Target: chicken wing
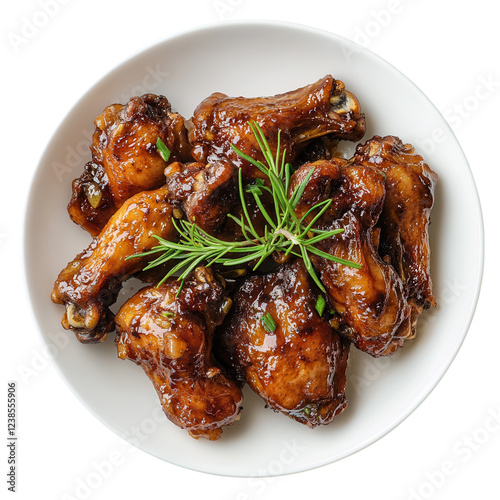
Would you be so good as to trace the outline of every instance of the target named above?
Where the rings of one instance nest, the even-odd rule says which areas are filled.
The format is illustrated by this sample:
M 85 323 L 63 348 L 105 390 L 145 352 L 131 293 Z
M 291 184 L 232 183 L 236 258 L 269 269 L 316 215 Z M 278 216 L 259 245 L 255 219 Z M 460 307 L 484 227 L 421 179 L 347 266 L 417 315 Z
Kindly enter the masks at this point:
M 413 309 L 414 323 L 421 312 L 437 304 L 432 291 L 432 283 L 430 273 L 430 252 L 428 228 L 434 199 L 434 192 L 438 176 L 424 161 L 422 157 L 414 153 L 414 148 L 408 144 L 404 145 L 399 138 L 391 136 L 383 137 L 376 136 L 363 145 L 358 146 L 352 161 L 358 164 L 372 166 L 385 174 L 386 196 L 382 213 L 377 225 L 381 228 L 379 252 L 382 257 L 392 263 L 403 281 L 409 302 Z
M 178 296 L 180 282 L 173 278 L 160 285 L 142 289 L 124 304 L 116 316 L 118 356 L 122 359 L 130 359 L 142 368 L 153 383 L 167 417 L 178 426 L 189 431 L 190 435 L 195 438 L 203 437 L 212 440 L 218 439 L 224 426 L 230 424 L 240 417 L 242 393 L 235 383 L 225 375 L 211 355 L 214 328 L 221 323 L 232 302 L 224 294 L 224 287 L 213 275 L 210 269 L 198 267 L 186 280 Z
M 262 177 L 263 174 L 246 160 L 239 157 L 231 148 L 231 143 L 248 155 L 257 160 L 263 160 L 262 153 L 248 125 L 249 120 L 259 124 L 272 150 L 277 151 L 278 130 L 281 130 L 281 150 L 286 148 L 289 162 L 300 148 L 295 146 L 320 136 L 329 135 L 337 139 L 359 140 L 365 133 L 365 119 L 357 99 L 352 93 L 346 90 L 342 82 L 328 75 L 315 83 L 290 92 L 270 97 L 250 98 L 237 97 L 233 98 L 221 93 L 214 93 L 202 102 L 196 109 L 192 118 L 186 124 L 189 131 L 189 139 L 193 147 L 193 156 L 197 161 L 210 162 L 217 158 L 227 158 L 237 166 L 243 168 L 244 178 Z
M 191 163 L 186 165 L 176 162 L 168 166 L 165 171 L 166 183 L 174 209 L 181 210 L 189 221 L 194 222 L 202 229 L 208 233 L 214 235 L 221 231 L 226 219 L 227 214 L 232 210 L 237 198 L 237 192 L 236 169 L 229 161 L 218 161 L 205 165 L 201 163 Z
M 411 335 L 410 312 L 401 280 L 392 266 L 381 259 L 375 246 L 373 229 L 381 213 L 385 197 L 384 175 L 374 168 L 355 165 L 343 164 L 341 159 L 333 162 L 320 162 L 304 165 L 292 177 L 291 190 L 315 166 L 315 171 L 304 193 L 318 193 L 313 199 L 315 203 L 322 199 L 332 198 L 331 206 L 320 221 L 319 229 L 343 229 L 344 232 L 319 242 L 315 247 L 331 255 L 360 264 L 359 269 L 340 264 L 317 255 L 311 255 L 311 260 L 320 273 L 320 278 L 326 289 L 329 304 L 336 312 L 335 322 L 340 334 L 353 342 L 356 347 L 374 356 L 391 354 Z M 302 210 L 306 210 L 307 205 L 302 205 Z M 331 180 L 327 181 L 331 170 Z
M 171 241 L 177 239 L 177 232 L 172 222 L 173 212 L 172 205 L 169 201 L 169 192 L 165 186 L 157 190 L 140 193 L 130 198 L 110 219 L 100 234 L 93 240 L 88 248 L 74 258 L 59 275 L 55 283 L 52 294 L 53 302 L 66 305 L 66 309 L 62 322 L 64 328 L 74 331 L 79 341 L 84 343 L 100 342 L 105 340 L 107 333 L 113 330 L 113 316 L 108 307 L 115 302 L 122 281 L 143 268 L 148 261 L 147 257 L 127 259 L 127 257 L 147 251 L 158 244 L 155 235 Z
M 165 97 L 147 94 L 140 97 L 134 97 L 126 105 L 116 104 L 107 107 L 95 121 L 96 128 L 91 147 L 92 161 L 86 164 L 82 176 L 74 180 L 72 197 L 67 209 L 71 219 L 95 237 L 100 232 L 113 213 L 130 197 L 144 190 L 151 190 L 161 187 L 164 183 L 164 169 L 167 164 L 157 151 L 156 142 L 159 137 L 171 151 L 170 161 L 189 161 L 191 157 L 183 118 L 178 114 L 172 112 L 170 104 Z
M 347 406 L 345 397 L 346 369 L 349 346 L 330 326 L 327 319 L 319 315 L 315 307 L 318 296 L 313 290 L 302 261 L 297 260 L 292 263 L 287 263 L 271 273 L 261 276 L 254 276 L 246 280 L 234 296 L 234 305 L 220 330 L 216 334 L 216 355 L 229 366 L 237 379 L 248 383 L 254 391 L 262 397 L 270 407 L 310 427 L 327 424 Z M 272 331 L 263 324 L 263 316 L 270 316 L 275 327 Z

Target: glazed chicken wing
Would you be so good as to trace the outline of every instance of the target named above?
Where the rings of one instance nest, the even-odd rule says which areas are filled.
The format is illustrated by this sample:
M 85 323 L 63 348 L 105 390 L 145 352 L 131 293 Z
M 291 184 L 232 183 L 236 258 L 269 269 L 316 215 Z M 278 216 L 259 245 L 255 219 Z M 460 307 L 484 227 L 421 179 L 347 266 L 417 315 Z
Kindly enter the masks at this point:
M 299 150 L 300 145 L 314 138 L 330 134 L 334 139 L 359 140 L 365 133 L 365 120 L 356 97 L 344 88 L 344 84 L 328 75 L 317 82 L 297 90 L 270 97 L 250 98 L 237 97 L 233 98 L 221 93 L 212 94 L 197 107 L 192 118 L 187 124 L 189 131 L 189 139 L 193 147 L 193 156 L 197 161 L 210 162 L 217 158 L 227 158 L 243 169 L 245 178 L 262 177 L 262 173 L 232 150 L 231 143 L 255 160 L 263 160 L 262 153 L 248 125 L 249 120 L 259 124 L 272 150 L 276 152 L 279 128 L 281 132 L 281 149 L 286 149 L 290 161 Z
M 346 369 L 349 347 L 331 327 L 326 319 L 320 316 L 315 308 L 317 296 L 310 285 L 308 275 L 301 260 L 285 264 L 269 274 L 248 278 L 234 295 L 234 305 L 216 337 L 217 355 L 230 367 L 237 379 L 248 383 L 266 402 L 273 409 L 311 427 L 329 423 L 337 415 L 344 410 L 347 404 L 345 397 Z M 269 332 L 262 320 L 265 315 L 271 317 L 277 328 Z
M 179 114 L 172 112 L 170 104 L 165 97 L 147 94 L 141 97 L 134 97 L 126 105 L 114 104 L 107 107 L 95 121 L 96 128 L 91 147 L 92 161 L 87 163 L 81 177 L 74 180 L 72 197 L 67 209 L 71 219 L 95 236 L 100 232 L 113 213 L 130 197 L 144 190 L 151 190 L 161 187 L 165 182 L 164 171 L 167 164 L 157 151 L 156 142 L 159 137 L 171 151 L 170 161 L 190 161 L 190 151 L 183 119 Z
M 221 370 L 215 363 L 211 353 L 213 332 L 222 321 L 231 302 L 224 294 L 224 288 L 208 268 L 198 267 L 186 280 L 178 297 L 180 282 L 173 278 L 160 285 L 142 289 L 124 304 L 116 316 L 118 356 L 122 359 L 130 359 L 143 368 L 146 374 L 151 380 L 158 394 L 165 413 L 170 420 L 183 429 L 187 429 L 192 437 L 202 437 L 212 440 L 218 439 L 222 431 L 222 426 L 229 425 L 239 417 L 242 394 L 239 388 Z
M 412 146 L 408 144 L 404 145 L 399 138 L 391 136 L 383 137 L 377 136 L 358 148 L 352 161 L 358 164 L 371 166 L 385 173 L 386 196 L 382 213 L 378 225 L 381 229 L 379 253 L 394 266 L 403 281 L 409 302 L 414 311 L 414 322 L 422 311 L 436 305 L 436 301 L 433 295 L 430 271 L 430 251 L 428 230 L 430 215 L 434 200 L 434 191 L 438 175 L 430 169 L 421 156 L 415 154 Z
M 166 179 L 166 185 L 169 191 L 174 210 L 182 210 L 188 221 L 196 223 L 200 228 L 210 234 L 216 234 L 221 231 L 226 219 L 227 214 L 232 210 L 237 198 L 237 192 L 236 169 L 229 161 L 218 161 L 205 165 L 201 163 L 191 163 L 186 165 L 176 162 L 168 166 L 165 171 Z
M 304 165 L 293 175 L 291 190 L 314 166 L 315 170 L 305 191 L 306 195 L 297 209 L 305 211 L 308 205 L 303 203 L 312 195 L 315 204 L 323 198 L 333 200 L 331 206 L 320 221 L 319 229 L 343 229 L 344 232 L 319 242 L 316 246 L 319 250 L 360 265 L 359 269 L 334 262 L 323 257 L 311 254 L 311 260 L 320 273 L 320 278 L 326 289 L 329 305 L 337 312 L 335 320 L 340 333 L 355 344 L 357 348 L 375 356 L 392 354 L 411 335 L 410 312 L 401 280 L 392 266 L 379 257 L 374 240 L 376 236 L 373 229 L 381 213 L 385 197 L 384 175 L 374 168 L 347 164 L 338 159 L 334 162 L 320 162 Z
M 74 331 L 80 342 L 100 342 L 105 340 L 107 333 L 114 329 L 113 316 L 108 307 L 115 302 L 122 281 L 145 267 L 148 261 L 147 257 L 127 259 L 127 257 L 147 251 L 159 243 L 153 236 L 159 236 L 167 240 L 176 240 L 177 234 L 172 222 L 173 209 L 169 199 L 168 189 L 164 187 L 157 190 L 139 193 L 131 198 L 114 214 L 98 237 L 94 238 L 88 248 L 74 258 L 59 275 L 55 283 L 52 294 L 53 302 L 66 305 L 66 309 L 62 322 L 64 328 Z

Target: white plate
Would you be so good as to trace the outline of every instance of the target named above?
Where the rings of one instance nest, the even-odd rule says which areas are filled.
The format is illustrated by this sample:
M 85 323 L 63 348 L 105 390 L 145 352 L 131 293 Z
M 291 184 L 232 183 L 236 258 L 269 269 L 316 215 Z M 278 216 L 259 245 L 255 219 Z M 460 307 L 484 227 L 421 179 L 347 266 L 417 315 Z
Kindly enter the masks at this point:
M 32 186 L 26 220 L 26 273 L 33 307 L 44 341 L 56 352 L 55 363 L 78 398 L 102 423 L 144 450 L 167 461 L 199 471 L 236 476 L 266 476 L 302 471 L 338 460 L 369 445 L 399 424 L 425 399 L 446 371 L 463 341 L 474 312 L 481 281 L 483 258 L 483 237 L 480 207 L 471 171 L 457 141 L 441 115 L 413 83 L 386 62 L 365 49 L 332 34 L 303 27 L 279 23 L 246 22 L 214 25 L 171 38 L 139 53 L 109 73 L 80 99 L 55 133 L 40 162 Z M 67 217 L 66 206 L 70 197 L 72 179 L 79 176 L 90 155 L 88 148 L 94 118 L 110 103 L 126 101 L 133 95 L 149 92 L 164 94 L 187 119 L 198 103 L 214 91 L 247 96 L 271 95 L 309 84 L 330 72 L 359 97 L 368 125 L 366 136 L 393 134 L 413 144 L 439 176 L 431 228 L 432 274 L 439 307 L 421 318 L 417 340 L 411 341 L 393 357 L 376 360 L 353 349 L 349 368 L 348 409 L 330 425 L 312 430 L 266 408 L 260 399 L 246 390 L 241 420 L 224 431 L 220 441 L 195 440 L 166 420 L 161 411 L 157 395 L 141 369 L 129 361 L 118 360 L 111 334 L 103 345 L 83 345 L 59 326 L 63 309 L 50 301 L 50 291 L 60 269 L 89 243 L 89 237 Z M 138 289 L 137 284 L 126 283 L 127 293 Z

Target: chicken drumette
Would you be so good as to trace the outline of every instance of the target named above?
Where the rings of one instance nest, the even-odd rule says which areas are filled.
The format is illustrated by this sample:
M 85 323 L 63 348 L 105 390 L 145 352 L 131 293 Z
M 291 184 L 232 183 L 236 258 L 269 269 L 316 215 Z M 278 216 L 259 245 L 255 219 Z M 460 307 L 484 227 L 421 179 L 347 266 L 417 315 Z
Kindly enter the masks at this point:
M 156 189 L 164 184 L 164 170 L 167 164 L 158 153 L 156 144 L 158 138 L 162 140 L 171 152 L 169 161 L 190 161 L 190 149 L 182 116 L 172 112 L 170 104 L 165 97 L 147 94 L 140 97 L 134 97 L 125 105 L 117 104 L 109 105 L 95 121 L 96 128 L 91 146 L 92 160 L 86 164 L 82 175 L 73 181 L 73 190 L 68 209 L 71 219 L 94 236 L 98 234 L 113 214 L 128 198 L 142 191 Z
M 221 93 L 214 93 L 202 102 L 196 109 L 192 118 L 186 124 L 189 130 L 189 139 L 193 147 L 193 156 L 198 161 L 209 162 L 219 158 L 229 159 L 237 166 L 243 169 L 244 178 L 262 177 L 261 173 L 246 160 L 238 156 L 231 147 L 231 143 L 248 155 L 257 160 L 263 160 L 262 153 L 247 123 L 253 121 L 259 124 L 272 150 L 276 152 L 278 141 L 278 130 L 281 130 L 281 150 L 286 149 L 289 161 L 300 151 L 303 144 L 317 137 L 328 135 L 333 138 L 356 141 L 363 137 L 365 130 L 365 119 L 357 99 L 352 93 L 346 90 L 342 82 L 328 75 L 311 85 L 286 93 L 270 97 L 250 98 L 237 97 L 233 98 Z
M 269 274 L 248 278 L 235 294 L 233 308 L 216 335 L 216 353 L 238 380 L 248 383 L 266 402 L 270 407 L 310 427 L 331 422 L 335 416 L 344 410 L 347 404 L 344 394 L 346 382 L 346 369 L 349 346 L 332 328 L 324 317 L 320 316 L 315 307 L 318 296 L 312 287 L 302 261 L 285 264 Z M 268 327 L 270 321 L 275 328 Z
M 108 307 L 115 302 L 123 280 L 143 269 L 148 261 L 148 257 L 126 259 L 135 254 L 140 254 L 153 248 L 159 242 L 152 236 L 159 236 L 167 240 L 176 240 L 177 234 L 172 222 L 173 208 L 170 202 L 168 189 L 164 187 L 157 190 L 140 193 L 132 197 L 113 215 L 99 235 L 91 243 L 88 248 L 78 255 L 61 272 L 56 280 L 52 294 L 53 302 L 67 306 L 62 321 L 64 328 L 73 330 L 80 342 L 100 342 L 105 340 L 107 333 L 114 329 L 113 316 Z
M 166 416 L 179 427 L 187 429 L 194 438 L 203 437 L 212 440 L 218 439 L 222 431 L 222 426 L 229 425 L 239 417 L 242 393 L 233 381 L 227 378 L 212 356 L 212 338 L 215 327 L 221 323 L 231 304 L 231 300 L 225 296 L 224 287 L 208 268 L 198 267 L 186 280 L 179 294 L 180 282 L 173 278 L 160 285 L 142 289 L 124 304 L 116 316 L 118 356 L 122 359 L 130 359 L 143 368 L 156 389 Z

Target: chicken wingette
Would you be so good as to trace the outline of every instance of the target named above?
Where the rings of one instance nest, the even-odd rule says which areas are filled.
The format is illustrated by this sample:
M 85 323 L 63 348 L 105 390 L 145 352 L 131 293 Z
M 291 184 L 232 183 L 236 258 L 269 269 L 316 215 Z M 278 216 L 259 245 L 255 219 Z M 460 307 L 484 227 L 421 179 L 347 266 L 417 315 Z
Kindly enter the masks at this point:
M 349 343 L 341 338 L 329 324 L 327 311 L 318 311 L 316 305 L 319 297 L 301 260 L 278 267 L 275 271 L 246 279 L 234 296 L 234 304 L 229 315 L 216 334 L 216 353 L 237 379 L 248 384 L 272 408 L 310 427 L 327 424 L 348 406 L 345 396 L 347 362 L 349 349 Z

